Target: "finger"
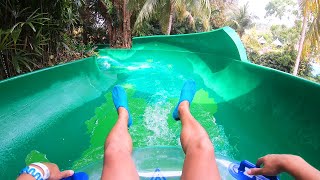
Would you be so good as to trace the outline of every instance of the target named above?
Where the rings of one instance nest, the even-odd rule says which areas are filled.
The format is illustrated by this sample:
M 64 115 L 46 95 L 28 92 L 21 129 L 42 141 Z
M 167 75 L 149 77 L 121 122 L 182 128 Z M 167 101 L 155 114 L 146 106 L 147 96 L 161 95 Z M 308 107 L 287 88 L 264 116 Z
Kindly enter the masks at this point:
M 262 157 L 258 159 L 256 163 L 256 166 L 260 166 L 264 163 L 265 157 Z
M 249 175 L 262 175 L 263 173 L 263 168 L 252 168 L 248 170 L 247 173 Z
M 60 174 L 60 179 L 69 177 L 73 175 L 74 173 L 74 171 L 72 170 L 64 170 L 66 171 L 62 171 Z

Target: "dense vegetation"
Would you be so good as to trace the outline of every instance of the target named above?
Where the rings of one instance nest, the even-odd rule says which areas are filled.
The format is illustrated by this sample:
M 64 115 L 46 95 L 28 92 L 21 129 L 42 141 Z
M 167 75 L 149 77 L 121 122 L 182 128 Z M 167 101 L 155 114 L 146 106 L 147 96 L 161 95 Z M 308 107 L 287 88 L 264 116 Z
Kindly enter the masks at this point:
M 94 51 L 94 44 L 108 44 L 113 48 L 130 48 L 132 36 L 139 36 L 163 34 L 180 34 L 206 31 L 219 28 L 228 25 L 235 29 L 247 47 L 249 58 L 255 63 L 274 68 L 293 74 L 299 66 L 299 75 L 314 80 L 318 79 L 310 74 L 311 70 L 310 62 L 318 59 L 319 25 L 319 12 L 320 2 L 316 0 L 301 0 L 300 9 L 295 10 L 296 3 L 292 0 L 273 0 L 266 6 L 267 16 L 272 16 L 280 18 L 289 14 L 296 19 L 295 27 L 289 27 L 282 25 L 273 25 L 269 30 L 262 33 L 255 32 L 255 15 L 249 12 L 250 3 L 238 8 L 237 0 L 75 0 L 71 1 L 65 0 L 31 0 L 27 1 L 11 0 L 3 0 L 0 4 L 0 58 L 0 80 L 27 72 L 92 55 Z M 284 45 L 276 48 L 272 43 L 274 39 L 279 39 Z M 262 36 L 268 41 L 262 45 L 258 40 Z
M 311 62 L 319 62 L 319 30 L 315 27 L 319 27 L 319 9 L 320 1 L 315 0 L 305 1 L 300 1 L 299 9 L 294 9 L 297 5 L 295 1 L 291 0 L 271 0 L 266 7 L 266 17 L 287 18 L 293 19 L 295 23 L 291 28 L 285 25 L 272 25 L 268 31 L 259 32 L 253 27 L 242 39 L 246 46 L 249 58 L 255 63 L 297 75 L 313 81 L 320 82 L 320 75 L 312 75 L 311 70 L 312 72 Z M 275 45 L 275 40 L 279 40 L 283 44 L 280 46 Z M 266 42 L 262 43 L 258 41 L 262 37 Z
M 0 22 L 1 26 L 0 31 L 0 79 L 6 78 L 37 69 L 65 62 L 66 61 L 83 57 L 87 55 L 86 53 L 87 45 L 82 43 L 82 38 L 78 31 L 80 22 L 78 17 L 79 13 L 75 13 L 79 7 L 79 4 L 65 0 L 44 0 L 40 1 L 34 0 L 28 1 L 7 0 L 1 1 L 0 12 L 1 17 Z

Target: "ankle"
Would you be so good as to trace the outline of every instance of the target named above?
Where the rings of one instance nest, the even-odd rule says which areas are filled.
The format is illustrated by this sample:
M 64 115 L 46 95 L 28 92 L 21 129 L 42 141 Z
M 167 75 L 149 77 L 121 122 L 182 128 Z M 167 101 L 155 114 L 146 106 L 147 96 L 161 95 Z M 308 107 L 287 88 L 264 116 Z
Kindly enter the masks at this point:
M 119 119 L 120 117 L 123 118 L 127 118 L 128 120 L 129 115 L 127 110 L 123 107 L 119 107 L 117 111 L 118 111 Z
M 180 116 L 188 112 L 190 112 L 189 106 L 189 102 L 187 101 L 183 101 L 179 104 L 178 109 L 179 116 Z
M 190 103 L 186 100 L 185 100 L 180 103 L 178 108 L 181 109 L 189 109 Z

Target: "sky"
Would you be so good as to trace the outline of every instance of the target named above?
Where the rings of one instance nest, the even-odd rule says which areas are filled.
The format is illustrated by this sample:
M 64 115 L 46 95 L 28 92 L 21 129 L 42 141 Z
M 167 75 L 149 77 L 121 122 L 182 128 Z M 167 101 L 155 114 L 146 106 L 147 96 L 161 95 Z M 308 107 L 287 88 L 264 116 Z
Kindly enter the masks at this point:
M 261 19 L 265 19 L 264 18 L 266 12 L 265 9 L 265 7 L 270 0 L 239 0 L 239 5 L 241 6 L 245 4 L 247 3 L 245 2 L 249 2 L 249 6 L 250 12 L 251 12 L 257 16 Z
M 288 26 L 293 26 L 294 24 L 294 20 L 290 20 L 286 18 L 284 18 L 281 20 L 278 18 L 266 18 L 264 17 L 266 13 L 265 8 L 265 6 L 272 0 L 238 0 L 240 7 L 248 2 L 249 2 L 249 9 L 252 14 L 256 15 L 256 16 L 260 19 L 256 21 L 259 23 L 271 25 L 272 24 L 284 24 Z

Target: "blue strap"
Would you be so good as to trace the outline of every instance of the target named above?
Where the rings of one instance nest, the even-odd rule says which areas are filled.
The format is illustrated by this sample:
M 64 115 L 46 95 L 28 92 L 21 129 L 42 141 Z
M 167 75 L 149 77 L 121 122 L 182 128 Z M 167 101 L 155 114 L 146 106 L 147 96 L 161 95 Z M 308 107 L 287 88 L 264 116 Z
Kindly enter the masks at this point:
M 24 174 L 28 174 L 32 176 L 37 180 L 44 180 L 40 171 L 37 169 L 33 167 L 28 166 L 26 167 L 20 171 L 19 175 Z

